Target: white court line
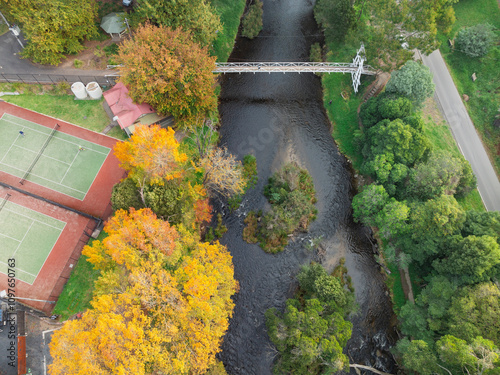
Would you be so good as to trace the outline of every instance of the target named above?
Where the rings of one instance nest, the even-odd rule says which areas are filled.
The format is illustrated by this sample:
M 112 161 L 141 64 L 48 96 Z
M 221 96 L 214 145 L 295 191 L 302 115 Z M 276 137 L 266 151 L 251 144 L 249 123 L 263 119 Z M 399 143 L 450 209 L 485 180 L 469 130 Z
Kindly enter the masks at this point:
M 47 158 L 57 161 L 63 164 L 69 165 L 69 163 L 63 161 L 58 159 L 54 158 L 53 157 L 42 154 L 41 156 Z M 33 153 L 37 153 L 37 152 L 27 148 L 21 146 L 15 145 L 14 146 L 16 147 Z M 4 164 L 3 162 L 2 164 Z
M 59 184 L 62 184 L 62 182 L 71 168 L 74 162 L 81 151 L 79 150 L 73 159 L 71 163 L 67 169 Z
M 57 227 L 46 223 L 42 221 L 36 219 L 15 211 L 11 210 L 7 208 L 2 209 L 5 210 L 6 210 L 11 212 L 16 215 L 22 216 L 35 222 L 35 221 L 39 223 L 53 228 L 58 230 L 62 230 L 61 229 Z M 33 211 L 38 213 L 40 213 L 37 211 Z M 66 223 L 61 221 L 62 223 L 66 224 Z M 58 219 L 50 218 L 56 220 Z M 49 215 L 44 215 L 47 216 Z M 23 207 L 22 205 L 21 207 Z M 61 220 L 57 220 L 59 221 Z
M 17 242 L 20 242 L 21 240 L 14 238 L 2 233 L 0 233 L 0 237 L 1 236 L 8 238 Z
M 4 164 L 3 163 L 4 158 L 8 155 L 14 145 L 14 144 L 17 140 L 18 139 L 20 134 L 18 134 L 16 138 L 9 148 L 0 161 L 0 163 Z
M 100 147 L 110 150 L 110 149 L 106 147 L 90 141 L 80 138 L 70 134 L 59 132 L 61 133 L 74 138 L 81 139 L 81 140 Z M 64 142 L 75 145 L 76 146 L 80 146 L 81 144 L 77 143 L 61 138 L 54 137 L 57 139 Z M 106 154 L 106 152 L 99 151 L 93 149 L 89 147 L 85 149 L 91 151 L 105 155 L 109 155 L 109 150 Z M 48 134 L 32 128 L 28 126 L 28 128 L 32 131 L 45 135 L 49 135 L 50 133 Z M 2 119 L 5 121 L 15 125 L 19 127 L 21 127 L 22 126 L 18 123 L 14 122 L 7 119 Z M 44 125 L 34 124 L 38 126 L 42 126 Z
M 82 194 L 86 194 L 86 192 L 84 192 L 66 185 L 65 184 L 57 183 L 57 182 L 35 174 L 34 173 L 30 173 L 28 177 L 30 176 L 34 176 L 39 178 L 53 183 L 59 185 L 63 186 L 71 190 L 73 190 Z M 0 164 L 2 164 L 6 166 L 17 170 L 23 172 L 25 172 L 25 170 L 20 169 L 5 163 L 1 163 L 0 161 Z M 51 187 L 46 187 L 49 188 Z M 53 190 L 55 189 L 50 189 Z
M 21 241 L 18 245 L 16 249 L 12 255 L 10 256 L 14 257 L 14 256 L 18 250 L 19 248 L 19 247 L 24 240 L 27 235 L 31 229 L 33 225 L 33 223 L 36 221 L 32 221 L 30 226 L 26 232 L 25 233 Z
M 34 277 L 35 278 L 38 276 L 36 275 L 35 275 L 16 266 L 16 271 L 17 271 L 28 274 L 29 275 Z M 2 261 L 0 261 L 0 263 L 5 265 L 8 266 L 8 264 Z M 33 285 L 29 283 L 21 279 L 22 281 L 27 283 L 31 285 Z M 0 273 L 4 273 L 2 272 L 0 271 Z

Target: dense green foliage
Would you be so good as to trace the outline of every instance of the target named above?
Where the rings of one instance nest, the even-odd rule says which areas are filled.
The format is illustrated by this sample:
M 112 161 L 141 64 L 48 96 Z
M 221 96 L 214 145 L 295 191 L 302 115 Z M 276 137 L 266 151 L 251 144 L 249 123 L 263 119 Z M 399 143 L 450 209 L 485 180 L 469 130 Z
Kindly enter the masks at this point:
M 352 324 L 344 319 L 352 306 L 353 295 L 344 288 L 340 280 L 334 276 L 328 275 L 322 266 L 318 264 L 312 264 L 302 268 L 298 276 L 300 288 L 295 299 L 288 299 L 285 310 L 282 315 L 274 307 L 265 312 L 268 333 L 272 341 L 280 353 L 280 357 L 274 367 L 274 373 L 279 374 L 289 373 L 300 374 L 330 374 L 347 368 L 349 363 L 347 356 L 343 353 L 343 349 L 351 335 Z
M 351 28 L 355 21 L 355 11 L 350 0 L 318 0 L 314 8 L 314 16 L 317 22 L 322 28 L 326 37 L 336 41 L 342 41 L 345 37 L 347 31 Z
M 486 55 L 494 43 L 496 35 L 495 35 L 493 26 L 489 24 L 479 24 L 460 30 L 456 38 L 456 48 L 467 55 L 474 58 Z
M 172 224 L 177 224 L 183 222 L 183 212 L 188 211 L 194 202 L 181 188 L 178 181 L 172 180 L 166 181 L 162 184 L 146 184 L 143 191 L 145 204 L 142 202 L 139 191 L 140 189 L 136 182 L 128 178 L 114 186 L 111 198 L 112 207 L 114 211 L 122 209 L 127 211 L 130 208 L 139 209 L 147 207 L 151 209 L 158 217 L 162 218 Z
M 173 29 L 182 28 L 183 30 L 191 33 L 194 41 L 198 43 L 202 46 L 208 46 L 217 38 L 217 33 L 222 32 L 223 28 L 218 15 L 215 12 L 210 3 L 204 0 L 179 0 L 175 1 L 153 0 L 135 0 L 135 10 L 131 17 L 133 25 L 136 26 L 147 21 L 157 26 L 167 26 Z
M 259 34 L 262 29 L 263 25 L 263 19 L 262 21 L 263 13 L 263 2 L 259 0 L 255 0 L 249 7 L 248 11 L 244 17 L 242 21 L 242 35 L 250 39 L 254 38 Z
M 420 107 L 424 101 L 434 93 L 435 86 L 433 82 L 432 75 L 429 68 L 420 63 L 411 60 L 398 70 L 392 73 L 389 81 L 386 86 L 386 91 L 390 93 L 395 93 L 406 97 L 411 100 L 415 107 Z
M 313 205 L 316 201 L 314 187 L 311 177 L 306 170 L 299 168 L 294 162 L 286 165 L 269 179 L 269 184 L 265 186 L 264 193 L 273 207 L 260 219 L 256 217 L 254 213 L 250 213 L 246 221 L 247 227 L 244 231 L 244 238 L 250 242 L 256 242 L 255 238 L 259 240 L 263 249 L 269 252 L 277 252 L 282 251 L 288 242 L 288 236 L 298 230 L 306 231 L 311 221 L 315 219 L 317 211 Z
M 96 21 L 97 13 L 97 8 L 95 0 L 81 2 L 76 0 L 56 0 L 52 1 L 30 0 L 19 0 L 7 3 L 10 13 L 17 23 L 21 24 L 23 32 L 28 42 L 22 53 L 23 57 L 29 58 L 38 63 L 56 65 L 68 54 L 76 54 L 84 48 L 82 42 L 86 39 L 97 35 Z

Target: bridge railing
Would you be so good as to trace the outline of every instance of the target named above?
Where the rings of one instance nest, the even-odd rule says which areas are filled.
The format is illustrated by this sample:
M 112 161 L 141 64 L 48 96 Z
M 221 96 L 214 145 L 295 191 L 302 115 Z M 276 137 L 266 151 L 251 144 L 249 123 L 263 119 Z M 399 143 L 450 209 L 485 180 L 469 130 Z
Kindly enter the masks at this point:
M 220 73 L 269 72 L 280 72 L 284 73 L 291 72 L 305 73 L 310 72 L 314 73 L 319 72 L 331 73 L 332 72 L 353 73 L 359 70 L 358 65 L 351 63 L 308 62 L 231 62 L 229 63 L 216 63 L 216 69 L 212 71 L 215 73 Z M 373 75 L 377 73 L 368 65 L 363 66 L 362 74 Z

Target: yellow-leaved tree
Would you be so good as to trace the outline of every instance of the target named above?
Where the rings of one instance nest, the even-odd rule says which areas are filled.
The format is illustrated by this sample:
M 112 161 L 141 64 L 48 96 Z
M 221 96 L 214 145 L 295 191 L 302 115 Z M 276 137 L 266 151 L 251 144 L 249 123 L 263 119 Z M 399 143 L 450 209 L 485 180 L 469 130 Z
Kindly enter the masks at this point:
M 121 167 L 129 172 L 129 177 L 136 182 L 139 187 L 140 196 L 145 206 L 144 187 L 148 184 L 163 184 L 164 180 L 170 180 L 181 177 L 183 172 L 183 165 L 187 160 L 187 156 L 179 151 L 179 144 L 175 138 L 175 132 L 172 128 L 164 129 L 157 125 L 148 126 L 142 125 L 136 127 L 134 132 L 129 141 L 116 143 L 114 150 L 115 156 L 119 159 Z
M 199 236 L 180 225 L 177 229 L 157 218 L 150 209 L 133 210 L 129 212 L 120 209 L 103 229 L 110 235 L 102 241 L 94 241 L 92 246 L 86 246 L 83 252 L 101 273 L 96 285 L 92 311 L 85 313 L 81 321 L 69 322 L 60 332 L 51 346 L 54 360 L 51 370 L 53 374 L 111 373 L 122 374 L 203 374 L 213 365 L 234 307 L 231 297 L 238 289 L 238 284 L 234 277 L 232 258 L 226 248 L 218 243 L 210 244 L 200 242 Z M 120 345 L 114 343 L 115 332 L 123 332 Z M 88 372 L 81 372 L 78 363 L 88 360 L 93 363 L 81 367 Z M 110 338 L 97 338 L 100 334 L 105 336 L 109 327 Z M 109 352 L 107 341 L 114 352 L 114 358 Z M 118 370 L 100 370 L 111 368 L 114 362 Z M 90 340 L 88 332 L 97 337 Z M 125 333 L 130 327 L 131 333 Z M 101 361 L 94 360 L 103 357 Z
M 142 310 L 140 305 L 134 301 L 133 295 L 125 294 L 115 296 L 107 295 L 97 298 L 92 301 L 93 308 L 84 313 L 81 319 L 77 320 L 67 321 L 61 329 L 56 331 L 52 337 L 49 347 L 53 362 L 48 368 L 51 375 L 60 375 L 79 374 L 83 375 L 128 374 L 140 375 L 146 373 L 144 364 L 149 355 L 148 350 L 149 343 L 145 332 L 149 326 L 151 320 Z

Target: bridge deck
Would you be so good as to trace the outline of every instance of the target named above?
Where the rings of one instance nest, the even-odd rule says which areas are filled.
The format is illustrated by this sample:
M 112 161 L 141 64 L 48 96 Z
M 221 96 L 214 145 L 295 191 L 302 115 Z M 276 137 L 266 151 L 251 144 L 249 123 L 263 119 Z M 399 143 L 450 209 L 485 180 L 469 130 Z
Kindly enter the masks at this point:
M 292 72 L 299 73 L 315 73 L 319 72 L 330 73 L 336 72 L 347 73 L 353 73 L 357 72 L 359 68 L 356 64 L 350 63 L 302 62 L 247 62 L 245 63 L 216 63 L 216 69 L 212 72 L 217 73 L 274 73 L 272 72 L 288 73 Z M 360 73 L 370 75 L 375 75 L 376 73 L 369 65 L 364 65 Z

